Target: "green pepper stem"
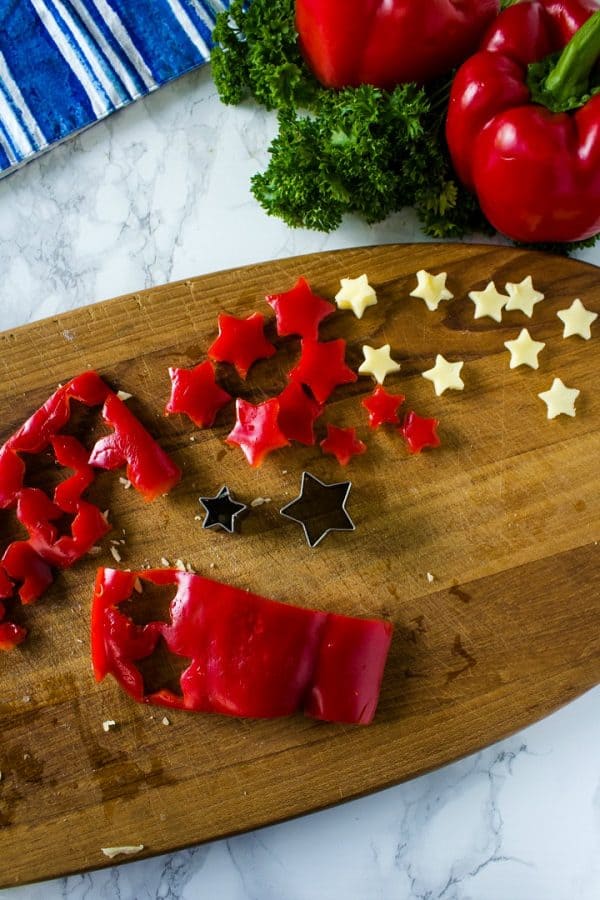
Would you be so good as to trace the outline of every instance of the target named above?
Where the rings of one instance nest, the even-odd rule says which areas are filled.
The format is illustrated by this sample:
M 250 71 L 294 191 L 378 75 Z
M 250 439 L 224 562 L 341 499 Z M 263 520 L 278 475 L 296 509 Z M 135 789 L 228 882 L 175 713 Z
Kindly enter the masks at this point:
M 600 10 L 598 10 L 580 27 L 563 50 L 556 64 L 546 78 L 544 89 L 546 93 L 552 96 L 558 105 L 583 96 L 588 93 L 590 76 L 593 68 L 600 57 Z

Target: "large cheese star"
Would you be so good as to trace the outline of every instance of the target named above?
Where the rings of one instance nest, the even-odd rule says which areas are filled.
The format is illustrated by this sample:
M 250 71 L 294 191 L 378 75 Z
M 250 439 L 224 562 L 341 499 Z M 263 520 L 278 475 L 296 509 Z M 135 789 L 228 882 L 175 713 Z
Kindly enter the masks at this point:
M 590 311 L 585 308 L 579 299 L 575 299 L 568 309 L 558 311 L 557 316 L 564 323 L 563 338 L 567 338 L 574 335 L 577 335 L 587 340 L 591 339 L 591 324 L 598 318 L 598 314 Z
M 579 389 L 573 389 L 566 387 L 560 378 L 554 378 L 551 389 L 537 395 L 547 404 L 547 419 L 553 419 L 562 414 L 573 417 L 576 415 L 575 406 L 575 402 L 580 393 Z
M 436 355 L 436 362 L 433 368 L 422 373 L 423 377 L 431 381 L 434 384 L 436 396 L 441 396 L 446 389 L 464 390 L 464 382 L 460 376 L 460 372 L 463 366 L 463 361 L 452 363 L 446 360 L 441 354 Z
M 437 275 L 433 275 L 425 270 L 421 270 L 416 273 L 418 282 L 417 286 L 414 290 L 410 292 L 410 296 L 419 298 L 424 300 L 429 310 L 434 311 L 438 309 L 439 303 L 443 300 L 452 300 L 454 295 L 446 288 L 446 283 L 447 273 L 443 272 Z
M 390 345 L 387 344 L 378 349 L 365 345 L 362 348 L 364 357 L 364 361 L 359 367 L 358 372 L 361 374 L 368 374 L 372 375 L 378 384 L 383 384 L 386 375 L 400 370 L 401 365 L 391 359 L 390 350 Z
M 542 349 L 546 346 L 544 342 L 533 341 L 527 329 L 523 327 L 517 339 L 504 342 L 504 346 L 508 349 L 511 355 L 510 368 L 513 369 L 522 365 L 526 365 L 534 369 L 538 369 L 539 365 L 538 356 Z
M 471 291 L 468 295 L 475 305 L 474 319 L 478 319 L 484 317 L 489 317 L 498 322 L 502 322 L 502 310 L 507 303 L 508 297 L 498 292 L 493 281 L 490 281 L 484 291 Z
M 369 285 L 367 275 L 364 274 L 356 278 L 341 278 L 341 288 L 335 296 L 335 301 L 339 309 L 351 309 L 357 318 L 361 319 L 366 308 L 377 303 L 376 291 Z
M 509 296 L 506 306 L 506 311 L 519 310 L 531 318 L 533 314 L 534 305 L 544 300 L 544 294 L 534 289 L 532 282 L 532 277 L 529 275 L 519 283 L 506 283 L 505 288 Z

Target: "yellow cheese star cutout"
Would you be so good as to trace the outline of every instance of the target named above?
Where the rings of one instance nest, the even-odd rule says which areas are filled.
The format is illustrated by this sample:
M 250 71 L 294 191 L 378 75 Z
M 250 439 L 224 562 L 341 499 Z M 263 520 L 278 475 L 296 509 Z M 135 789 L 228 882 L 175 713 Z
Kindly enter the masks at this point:
M 504 342 L 504 346 L 509 350 L 511 356 L 510 363 L 510 370 L 525 365 L 537 370 L 539 366 L 538 357 L 539 353 L 545 348 L 546 344 L 543 342 L 534 341 L 531 337 L 527 328 L 523 328 L 516 339 Z
M 490 281 L 484 291 L 471 291 L 468 295 L 475 305 L 474 319 L 488 317 L 498 322 L 502 322 L 502 310 L 508 301 L 508 297 L 498 292 L 493 281 Z
M 339 309 L 351 309 L 357 318 L 361 319 L 366 308 L 376 304 L 377 299 L 375 290 L 369 285 L 367 275 L 364 274 L 356 278 L 343 278 L 340 280 L 341 288 L 335 296 L 335 301 Z
M 421 270 L 416 273 L 418 283 L 416 288 L 410 292 L 410 296 L 423 299 L 430 311 L 437 311 L 440 301 L 453 299 L 454 295 L 446 288 L 446 283 L 447 273 L 443 272 L 436 275 L 431 274 L 425 270 Z
M 598 318 L 598 314 L 590 311 L 585 308 L 580 299 L 575 299 L 568 309 L 558 311 L 557 316 L 564 323 L 563 338 L 567 338 L 574 335 L 577 335 L 587 340 L 591 339 L 591 324 Z
M 436 355 L 436 362 L 433 368 L 422 373 L 423 377 L 431 381 L 434 385 L 436 395 L 441 396 L 446 389 L 464 390 L 464 383 L 460 375 L 461 370 L 464 364 L 463 361 L 452 363 L 446 360 L 441 354 Z
M 536 290 L 533 286 L 532 281 L 532 277 L 529 275 L 519 283 L 508 283 L 504 286 L 509 298 L 506 304 L 506 312 L 510 311 L 519 310 L 531 318 L 533 314 L 534 305 L 544 300 L 544 294 Z
M 562 414 L 573 417 L 576 415 L 575 402 L 580 393 L 578 389 L 567 388 L 560 378 L 554 378 L 551 389 L 537 395 L 547 406 L 547 419 L 553 419 Z
M 365 345 L 362 348 L 364 357 L 364 361 L 359 367 L 358 372 L 361 374 L 367 374 L 372 375 L 376 382 L 381 385 L 384 382 L 386 375 L 400 370 L 400 364 L 391 359 L 390 350 L 390 345 L 387 344 L 378 349 Z

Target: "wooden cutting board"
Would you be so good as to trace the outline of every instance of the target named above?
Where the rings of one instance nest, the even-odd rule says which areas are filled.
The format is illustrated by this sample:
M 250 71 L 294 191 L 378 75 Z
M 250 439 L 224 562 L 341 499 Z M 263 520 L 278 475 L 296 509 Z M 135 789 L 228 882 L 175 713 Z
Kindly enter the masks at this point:
M 593 340 L 563 339 L 557 312 L 579 296 L 588 308 L 600 312 L 599 271 L 588 265 L 536 253 L 496 247 L 422 244 L 387 246 L 317 254 L 218 273 L 101 303 L 1 335 L 0 438 L 5 439 L 61 382 L 91 366 L 133 397 L 128 403 L 183 468 L 184 480 L 171 495 L 148 506 L 114 474 L 102 473 L 89 496 L 110 511 L 125 568 L 180 558 L 205 574 L 274 598 L 348 614 L 387 616 L 396 626 L 376 721 L 370 727 L 341 727 L 296 717 L 268 722 L 174 712 L 163 725 L 164 710 L 130 702 L 111 678 L 97 686 L 92 679 L 88 646 L 89 613 L 95 567 L 114 562 L 107 549 L 60 576 L 42 601 L 18 614 L 32 631 L 25 645 L 0 657 L 0 887 L 110 864 L 101 847 L 143 844 L 142 857 L 264 825 L 399 782 L 481 748 L 551 712 L 600 681 L 600 359 L 600 321 L 593 326 Z M 358 322 L 350 312 L 335 313 L 322 327 L 322 338 L 346 337 L 352 366 L 362 361 L 361 344 L 390 344 L 403 369 L 385 387 L 407 395 L 407 407 L 440 419 L 441 448 L 411 458 L 394 430 L 369 431 L 360 400 L 373 389 L 368 377 L 336 391 L 321 422 L 355 426 L 370 449 L 344 470 L 317 448 L 294 446 L 272 455 L 258 471 L 248 468 L 238 449 L 222 443 L 232 424 L 232 409 L 223 412 L 217 428 L 200 433 L 181 417 L 161 417 L 169 391 L 168 365 L 190 366 L 201 360 L 215 334 L 217 312 L 271 314 L 263 295 L 288 289 L 302 273 L 322 295 L 333 297 L 342 278 L 367 272 L 380 300 Z M 353 480 L 348 508 L 357 531 L 331 535 L 311 552 L 298 526 L 279 517 L 277 510 L 296 495 L 304 468 L 326 481 Z M 518 312 L 505 314 L 503 323 L 474 319 L 468 290 L 519 281 L 529 273 L 546 296 L 531 321 Z M 256 401 L 280 390 L 299 350 L 296 340 L 285 339 L 276 358 L 256 364 L 245 384 L 223 366 L 221 374 L 225 389 Z M 271 498 L 253 509 L 237 535 L 202 531 L 197 496 L 214 494 L 225 483 L 239 499 Z M 432 385 L 420 376 L 438 353 L 464 361 L 465 390 L 435 398 Z M 420 268 L 446 272 L 455 299 L 431 314 L 422 301 L 408 296 Z M 548 421 L 538 392 L 548 389 L 555 375 L 581 390 L 576 417 Z M 538 370 L 510 369 L 504 343 L 526 325 L 535 339 L 547 342 Z M 31 474 L 37 484 L 51 485 L 58 475 L 49 459 Z M 16 534 L 12 514 L 3 514 L 3 541 Z M 118 723 L 108 734 L 101 725 L 108 718 Z

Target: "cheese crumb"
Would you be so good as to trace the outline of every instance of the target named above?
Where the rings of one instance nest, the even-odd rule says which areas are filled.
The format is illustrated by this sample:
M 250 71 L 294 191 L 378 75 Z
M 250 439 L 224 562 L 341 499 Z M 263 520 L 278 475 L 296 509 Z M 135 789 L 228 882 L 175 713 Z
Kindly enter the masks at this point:
M 139 593 L 140 595 L 143 591 L 143 588 L 142 583 L 139 577 L 136 577 L 133 585 L 135 592 Z
M 250 506 L 253 507 L 258 507 L 271 502 L 271 498 L 258 497 L 251 501 Z
M 177 559 L 175 562 L 175 567 L 177 570 L 185 572 L 186 570 L 186 566 L 182 559 Z
M 119 552 L 115 546 L 111 546 L 110 551 L 113 557 L 117 563 L 121 562 L 122 558 Z
M 164 567 L 170 567 L 170 563 L 168 559 L 166 557 L 162 557 L 160 561 L 161 565 Z
M 117 392 L 117 396 L 120 400 L 125 401 L 131 398 L 133 394 L 120 390 Z
M 123 485 L 126 490 L 130 488 L 132 484 L 130 480 L 122 476 L 119 477 L 119 482 Z
M 428 582 L 431 583 L 434 581 L 434 577 L 432 573 L 428 572 L 427 571 L 426 575 Z
M 116 727 L 116 721 L 114 720 L 105 720 L 102 724 L 103 732 L 107 733 L 111 730 L 109 729 Z
M 168 726 L 171 724 L 169 719 L 166 716 L 162 718 L 161 722 L 164 726 Z
M 32 700 L 31 699 L 30 695 L 25 695 L 21 698 L 24 703 L 28 703 Z
M 138 845 L 129 845 L 117 847 L 111 847 L 101 848 L 101 852 L 107 857 L 111 859 L 119 855 L 133 855 L 141 852 L 144 848 L 143 843 Z

